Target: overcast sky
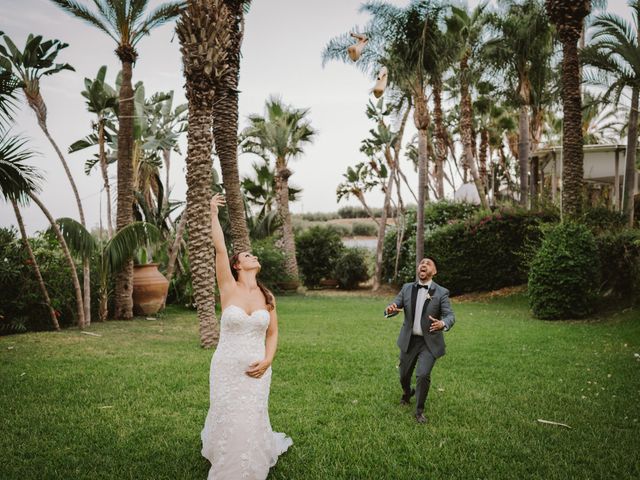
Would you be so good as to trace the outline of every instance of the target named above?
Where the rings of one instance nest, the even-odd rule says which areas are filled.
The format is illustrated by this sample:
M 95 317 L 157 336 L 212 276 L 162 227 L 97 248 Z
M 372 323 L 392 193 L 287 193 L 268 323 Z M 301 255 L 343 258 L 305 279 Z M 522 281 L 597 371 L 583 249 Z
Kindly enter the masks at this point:
M 310 108 L 310 119 L 318 134 L 314 144 L 305 148 L 305 154 L 291 164 L 294 173 L 289 182 L 303 189 L 302 200 L 291 205 L 294 212 L 336 211 L 340 206 L 357 202 L 336 202 L 335 189 L 347 167 L 365 159 L 358 149 L 371 126 L 364 113 L 373 83 L 352 65 L 332 61 L 322 69 L 321 52 L 329 39 L 367 22 L 367 16 L 358 13 L 361 0 L 254 0 L 247 18 L 240 78 L 240 128 L 244 128 L 248 114 L 263 112 L 264 102 L 272 94 L 280 95 L 284 101 L 298 107 Z M 70 144 L 88 134 L 93 116 L 87 112 L 82 94 L 84 77 L 94 78 L 101 65 L 107 65 L 107 82 L 113 84 L 120 65 L 114 53 L 115 43 L 103 33 L 68 15 L 48 0 L 0 0 L 0 27 L 21 49 L 29 33 L 40 34 L 46 39 L 58 39 L 70 45 L 58 55 L 58 62 L 71 63 L 76 72 L 65 71 L 42 79 L 41 90 L 47 106 L 49 131 L 65 153 Z M 173 33 L 174 25 L 169 24 L 156 29 L 139 43 L 139 57 L 134 69 L 133 81 L 144 81 L 147 97 L 153 92 L 175 90 L 175 104 L 185 102 L 178 42 Z M 30 146 L 39 153 L 31 162 L 43 170 L 46 179 L 41 196 L 55 217 L 78 217 L 75 200 L 59 160 L 38 126 L 33 112 L 24 104 L 18 114 L 14 131 L 30 138 Z M 99 223 L 102 182 L 97 168 L 89 177 L 83 172 L 88 153 L 65 154 L 82 197 L 88 227 Z M 183 200 L 186 195 L 184 155 L 174 154 L 171 175 L 172 198 Z M 29 207 L 23 212 L 29 233 L 46 228 L 46 220 L 36 207 Z M 0 203 L 0 226 L 15 224 L 14 212 L 4 203 Z M 609 0 L 609 10 L 630 17 L 624 0 Z M 239 160 L 240 175 L 249 173 L 251 164 L 257 157 L 242 155 Z M 411 182 L 417 185 L 417 176 L 406 162 L 404 168 Z M 383 196 L 371 193 L 370 205 L 381 206 Z M 393 4 L 406 5 L 409 0 L 388 0 Z M 110 173 L 114 186 L 116 169 L 113 164 Z M 183 154 L 186 150 L 186 134 L 181 143 Z M 154 7 L 163 2 L 150 0 L 149 5 Z M 93 6 L 89 0 L 78 0 L 82 3 Z M 473 7 L 478 1 L 472 0 L 468 3 Z M 411 129 L 404 138 L 410 139 Z

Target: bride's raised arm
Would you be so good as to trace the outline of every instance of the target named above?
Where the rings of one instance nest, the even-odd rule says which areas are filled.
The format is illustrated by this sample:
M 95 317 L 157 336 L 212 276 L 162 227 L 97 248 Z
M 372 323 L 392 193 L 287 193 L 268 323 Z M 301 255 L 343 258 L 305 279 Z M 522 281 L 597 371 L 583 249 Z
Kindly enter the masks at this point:
M 211 200 L 211 213 L 212 237 L 216 255 L 215 259 L 216 267 L 216 277 L 220 291 L 227 290 L 231 287 L 235 286 L 235 280 L 232 274 L 228 258 L 228 254 L 221 225 L 218 217 L 219 207 L 225 205 L 225 198 L 220 194 L 215 194 Z

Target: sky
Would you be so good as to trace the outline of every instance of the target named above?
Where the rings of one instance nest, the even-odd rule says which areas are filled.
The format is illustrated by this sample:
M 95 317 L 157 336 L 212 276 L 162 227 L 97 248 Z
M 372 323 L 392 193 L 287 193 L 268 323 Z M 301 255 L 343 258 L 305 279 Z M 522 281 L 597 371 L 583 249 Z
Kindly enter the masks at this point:
M 353 65 L 333 61 L 322 67 L 321 54 L 329 39 L 366 23 L 369 17 L 359 12 L 361 0 L 254 0 L 246 19 L 239 88 L 240 129 L 246 126 L 248 114 L 263 113 L 265 100 L 272 95 L 278 95 L 287 103 L 299 108 L 310 108 L 309 119 L 318 133 L 314 143 L 305 147 L 303 155 L 290 163 L 293 174 L 289 183 L 303 189 L 301 200 L 290 205 L 293 213 L 337 211 L 343 205 L 358 205 L 356 200 L 337 202 L 335 190 L 347 168 L 366 159 L 358 150 L 372 125 L 365 115 L 365 109 L 374 83 Z M 120 65 L 114 52 L 115 42 L 100 31 L 67 14 L 49 0 L 0 0 L 0 28 L 22 49 L 29 33 L 40 34 L 46 39 L 58 39 L 70 45 L 58 55 L 57 61 L 71 64 L 76 72 L 64 71 L 41 80 L 41 91 L 47 107 L 49 131 L 64 153 L 74 141 L 89 135 L 93 116 L 87 111 L 81 92 L 84 88 L 84 78 L 94 78 L 101 65 L 107 65 L 107 82 L 113 84 Z M 133 81 L 144 81 L 147 97 L 153 92 L 175 90 L 174 105 L 185 102 L 179 45 L 172 22 L 154 30 L 138 44 L 139 57 L 134 69 Z M 41 169 L 45 177 L 41 197 L 54 217 L 78 217 L 76 202 L 59 160 L 37 124 L 35 115 L 23 101 L 13 131 L 29 138 L 29 146 L 38 153 L 30 162 Z M 93 153 L 79 152 L 65 155 L 79 190 L 89 228 L 97 226 L 105 211 L 101 176 L 97 168 L 88 177 L 84 172 L 84 162 Z M 182 155 L 172 153 L 171 198 L 177 200 L 186 199 L 185 167 L 186 135 L 181 140 Z M 47 228 L 47 220 L 36 206 L 22 209 L 28 233 Z M 0 201 L 0 227 L 16 224 L 13 209 Z M 624 0 L 609 0 L 608 10 L 628 18 L 629 10 Z M 248 175 L 257 157 L 246 154 L 239 157 L 240 175 Z M 366 199 L 371 206 L 382 206 L 382 194 L 373 191 Z M 417 185 L 417 175 L 405 160 L 404 169 L 412 185 Z M 113 164 L 110 171 L 111 183 L 115 185 L 116 168 Z M 388 0 L 388 3 L 404 6 L 409 0 Z M 405 135 L 405 144 L 415 130 L 410 126 Z M 162 3 L 158 0 L 149 0 L 152 8 Z M 78 0 L 84 5 L 94 6 L 89 0 Z M 472 0 L 468 4 L 473 7 L 478 1 Z

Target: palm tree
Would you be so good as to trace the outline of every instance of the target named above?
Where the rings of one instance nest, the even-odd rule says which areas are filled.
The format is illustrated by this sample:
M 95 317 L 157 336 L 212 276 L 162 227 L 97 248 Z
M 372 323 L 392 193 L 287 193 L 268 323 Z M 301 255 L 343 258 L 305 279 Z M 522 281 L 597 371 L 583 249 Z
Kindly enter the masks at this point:
M 212 174 L 212 119 L 215 91 L 228 68 L 228 55 L 230 40 L 228 31 L 218 27 L 228 21 L 225 17 L 228 13 L 217 0 L 190 0 L 177 23 L 176 30 L 180 42 L 188 103 L 187 198 L 187 219 L 189 231 L 188 247 L 193 286 L 199 319 L 201 343 L 202 347 L 213 347 L 217 342 L 218 336 L 215 312 L 214 281 L 214 254 L 211 241 L 210 199 L 213 181 Z
M 96 114 L 97 119 L 94 126 L 97 136 L 97 141 L 99 148 L 98 158 L 104 186 L 106 194 L 108 236 L 113 237 L 113 231 L 111 205 L 112 205 L 110 184 L 108 173 L 108 163 L 105 149 L 106 137 L 106 125 L 108 113 L 117 109 L 117 92 L 105 82 L 107 66 L 102 66 L 98 71 L 95 79 L 84 78 L 85 89 L 81 93 L 86 100 L 86 104 L 89 112 Z M 78 150 L 77 142 L 69 147 L 69 154 Z
M 369 74 L 376 72 L 382 67 L 388 70 L 392 87 L 411 99 L 414 123 L 418 131 L 418 191 L 416 257 L 416 264 L 422 259 L 424 246 L 424 205 L 428 188 L 428 132 L 431 119 L 428 107 L 426 90 L 429 78 L 441 77 L 444 60 L 436 60 L 439 56 L 437 39 L 441 35 L 438 25 L 443 10 L 439 3 L 420 0 L 413 0 L 405 9 L 384 2 L 372 1 L 362 4 L 361 11 L 372 14 L 372 20 L 364 27 L 365 35 L 369 40 L 357 65 Z M 330 40 L 323 53 L 323 62 L 334 58 L 350 63 L 349 48 L 352 41 L 352 34 L 344 34 Z M 390 163 L 391 173 L 389 183 L 396 178 L 397 165 Z M 391 182 L 386 190 L 385 203 L 388 207 L 392 190 Z M 383 234 L 386 219 L 382 218 L 379 234 Z M 378 287 L 379 275 L 375 274 L 374 289 Z
M 289 161 L 303 153 L 303 145 L 312 142 L 316 134 L 307 117 L 309 110 L 294 108 L 285 104 L 279 98 L 272 97 L 266 101 L 265 116 L 253 115 L 249 117 L 249 125 L 242 133 L 242 146 L 244 150 L 259 155 L 267 160 L 271 155 L 275 160 L 276 182 L 276 198 L 278 213 L 282 226 L 282 237 L 283 249 L 286 256 L 285 268 L 287 276 L 293 279 L 298 279 L 298 270 L 295 252 L 295 244 L 289 208 L 289 177 L 293 174 L 289 167 Z
M 640 2 L 634 0 L 629 3 L 632 9 L 634 17 L 633 26 L 618 16 L 611 14 L 598 15 L 592 25 L 595 31 L 592 37 L 591 44 L 582 51 L 582 59 L 585 64 L 595 67 L 596 72 L 587 75 L 587 79 L 592 83 L 606 88 L 603 99 L 608 100 L 613 94 L 613 104 L 618 105 L 623 92 L 629 88 L 631 89 L 631 103 L 629 109 L 623 202 L 623 210 L 627 217 L 629 226 L 633 226 L 634 214 L 634 187 L 636 164 L 636 153 L 638 141 L 638 113 L 640 94 L 640 44 L 638 39 L 640 24 Z
M 143 18 L 149 0 L 94 0 L 97 11 L 93 11 L 74 0 L 50 0 L 65 11 L 97 28 L 114 40 L 117 45 L 115 52 L 122 64 L 122 83 L 119 96 L 118 162 L 117 171 L 118 190 L 116 227 L 119 230 L 133 221 L 133 171 L 132 160 L 133 138 L 133 118 L 134 114 L 133 101 L 132 70 L 138 55 L 136 48 L 138 42 L 154 28 L 167 22 L 178 16 L 182 7 L 182 2 L 172 2 L 163 4 Z M 117 276 L 115 300 L 115 317 L 123 319 L 133 318 L 132 286 L 133 264 L 131 259 Z
M 4 68 L 19 79 L 28 104 L 36 114 L 38 124 L 58 155 L 71 186 L 79 212 L 81 224 L 86 225 L 83 208 L 76 184 L 64 156 L 49 132 L 47 124 L 47 109 L 40 90 L 40 79 L 44 76 L 52 75 L 63 70 L 75 70 L 68 64 L 55 64 L 58 53 L 69 45 L 56 40 L 43 41 L 42 36 L 34 36 L 30 33 L 22 53 L 7 35 L 2 35 L 7 48 L 0 46 L 0 59 L 4 64 Z M 84 291 L 84 323 L 90 324 L 91 312 L 90 303 L 91 299 L 90 290 L 90 264 L 86 261 L 83 265 Z
M 29 263 L 33 269 L 45 303 L 49 313 L 52 324 L 55 330 L 60 330 L 56 313 L 51 304 L 50 298 L 34 253 L 29 242 L 24 223 L 19 207 L 19 203 L 25 203 L 28 193 L 39 190 L 39 183 L 42 177 L 34 168 L 24 164 L 25 160 L 29 159 L 34 154 L 29 150 L 25 148 L 26 140 L 19 137 L 10 135 L 4 127 L 0 127 L 0 194 L 4 199 L 12 204 L 21 235 L 22 240 L 29 257 Z M 8 109 L 6 96 L 0 91 L 0 105 L 4 104 Z M 9 112 L 5 110 L 2 116 L 6 118 L 4 114 Z
M 519 146 L 518 150 L 520 181 L 520 203 L 527 207 L 529 196 L 528 187 L 529 183 L 530 125 L 530 110 L 534 104 L 540 104 L 539 93 L 549 81 L 552 74 L 551 61 L 553 54 L 553 30 L 549 23 L 541 0 L 527 0 L 522 3 L 509 3 L 505 11 L 496 12 L 489 17 L 489 21 L 496 34 L 494 38 L 488 39 L 483 48 L 483 54 L 501 74 L 507 86 L 506 96 L 519 106 Z M 534 192 L 531 192 L 533 204 L 535 203 Z
M 471 92 L 473 76 L 477 74 L 479 57 L 487 19 L 486 14 L 487 2 L 482 2 L 471 13 L 465 8 L 451 7 L 452 14 L 446 20 L 448 30 L 457 37 L 458 55 L 457 54 L 460 97 L 460 133 L 463 145 L 463 152 L 464 164 L 471 174 L 483 208 L 488 208 L 488 203 L 474 157 L 475 144 L 473 130 L 473 110 Z
M 583 178 L 584 174 L 583 157 L 582 113 L 581 100 L 579 63 L 577 43 L 581 34 L 583 19 L 590 13 L 590 0 L 545 0 L 546 7 L 550 20 L 556 27 L 563 49 L 562 74 L 563 128 L 562 214 L 574 219 L 581 214 L 583 202 Z
M 145 222 L 134 222 L 121 229 L 112 237 L 105 242 L 96 241 L 94 237 L 80 224 L 71 218 L 61 218 L 52 223 L 60 231 L 64 241 L 80 257 L 87 258 L 98 257 L 99 297 L 99 321 L 107 320 L 108 312 L 109 281 L 113 275 L 120 271 L 124 263 L 133 256 L 137 249 L 159 242 L 161 235 L 155 226 Z
M 353 196 L 360 202 L 370 217 L 379 227 L 379 223 L 374 214 L 366 202 L 364 194 L 383 183 L 383 179 L 386 178 L 386 168 L 384 168 L 385 174 L 384 178 L 376 178 L 375 172 L 367 163 L 361 162 L 353 167 L 347 167 L 347 171 L 342 175 L 345 180 L 337 186 L 336 193 L 338 202 L 345 198 Z
M 221 171 L 230 223 L 230 231 L 234 252 L 238 253 L 252 249 L 244 213 L 244 204 L 240 188 L 240 181 L 238 169 L 238 88 L 240 65 L 240 54 L 244 31 L 244 15 L 250 4 L 250 0 L 224 0 L 223 3 L 229 13 L 224 18 L 227 23 L 216 27 L 229 30 L 228 69 L 215 93 L 213 119 L 213 128 L 216 153 L 220 160 Z
M 267 162 L 260 164 L 253 162 L 252 167 L 255 178 L 246 176 L 242 180 L 241 185 L 248 203 L 261 207 L 257 217 L 262 217 L 271 212 L 273 207 L 276 202 L 276 189 L 277 177 L 275 172 Z M 294 202 L 298 200 L 302 189 L 289 185 L 289 202 Z

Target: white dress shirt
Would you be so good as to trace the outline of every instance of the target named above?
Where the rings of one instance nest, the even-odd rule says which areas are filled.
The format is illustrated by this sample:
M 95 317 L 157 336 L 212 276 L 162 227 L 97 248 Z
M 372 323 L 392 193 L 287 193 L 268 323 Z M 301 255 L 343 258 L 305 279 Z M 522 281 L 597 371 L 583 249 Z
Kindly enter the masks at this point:
M 421 321 L 422 313 L 425 302 L 427 298 L 428 292 L 431 286 L 431 280 L 425 284 L 418 282 L 419 285 L 427 285 L 428 288 L 418 288 L 415 310 L 414 318 L 413 327 L 412 331 L 413 335 L 418 335 L 423 336 L 421 325 Z

